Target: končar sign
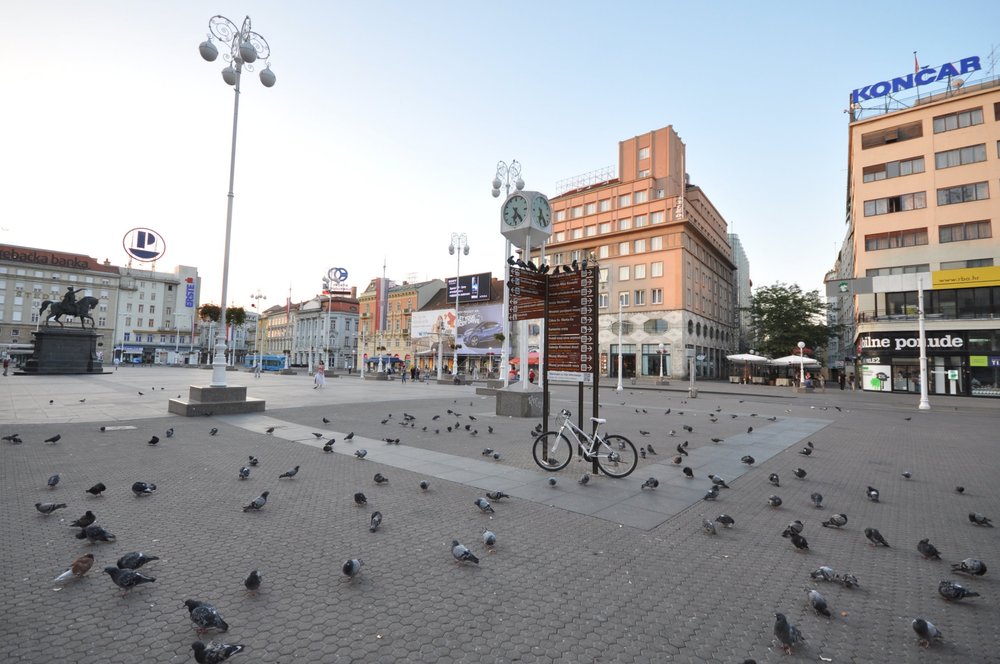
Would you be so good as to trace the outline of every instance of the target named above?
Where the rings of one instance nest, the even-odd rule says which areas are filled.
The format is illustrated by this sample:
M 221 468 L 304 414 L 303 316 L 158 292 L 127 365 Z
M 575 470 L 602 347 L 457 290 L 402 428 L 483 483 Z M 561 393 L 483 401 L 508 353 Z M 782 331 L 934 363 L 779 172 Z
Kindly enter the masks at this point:
M 851 102 L 856 104 L 862 101 L 881 97 L 917 86 L 922 86 L 953 77 L 981 70 L 980 56 L 971 56 L 954 63 L 946 63 L 936 68 L 930 67 L 923 67 L 917 72 L 894 78 L 890 80 L 882 81 L 853 90 L 851 97 Z

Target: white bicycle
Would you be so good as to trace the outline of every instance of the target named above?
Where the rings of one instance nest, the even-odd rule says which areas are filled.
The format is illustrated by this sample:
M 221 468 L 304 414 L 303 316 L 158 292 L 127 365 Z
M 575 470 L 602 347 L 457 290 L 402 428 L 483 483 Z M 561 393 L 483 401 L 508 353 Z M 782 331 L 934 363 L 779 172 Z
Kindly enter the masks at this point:
M 564 409 L 559 412 L 563 417 L 563 423 L 557 431 L 546 431 L 535 438 L 532 451 L 535 462 L 545 470 L 556 471 L 565 468 L 573 458 L 574 450 L 580 448 L 583 459 L 589 462 L 595 460 L 603 473 L 615 478 L 624 478 L 633 472 L 637 466 L 638 456 L 635 446 L 630 440 L 620 435 L 598 436 L 599 425 L 606 423 L 606 419 L 591 417 L 591 421 L 597 425 L 593 434 L 589 434 L 572 423 L 570 411 Z M 570 436 L 576 442 L 575 447 L 570 440 Z

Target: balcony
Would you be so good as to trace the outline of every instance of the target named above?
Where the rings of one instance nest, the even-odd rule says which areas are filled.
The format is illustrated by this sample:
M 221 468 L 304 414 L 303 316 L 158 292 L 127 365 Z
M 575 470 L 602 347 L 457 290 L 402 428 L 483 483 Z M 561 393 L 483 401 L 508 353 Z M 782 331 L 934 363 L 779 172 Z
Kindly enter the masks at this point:
M 920 318 L 916 311 L 898 314 L 888 314 L 871 310 L 858 312 L 856 319 L 857 324 L 872 323 L 901 322 L 916 321 Z M 954 320 L 1000 320 L 1000 312 L 964 312 L 956 314 L 939 313 L 925 313 L 925 321 Z

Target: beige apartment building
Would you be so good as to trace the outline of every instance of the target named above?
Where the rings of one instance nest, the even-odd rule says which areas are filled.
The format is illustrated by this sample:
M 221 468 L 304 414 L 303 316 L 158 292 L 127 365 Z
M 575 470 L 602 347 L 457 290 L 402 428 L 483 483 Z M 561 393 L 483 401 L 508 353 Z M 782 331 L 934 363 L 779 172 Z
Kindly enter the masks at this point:
M 923 289 L 930 393 L 1000 397 L 1000 245 L 992 221 L 1000 221 L 1000 80 L 991 77 L 967 82 L 951 76 L 929 91 L 895 108 L 872 113 L 861 104 L 852 107 L 849 134 L 848 229 L 835 280 L 828 280 L 828 294 L 840 300 L 839 319 L 846 324 L 847 369 L 853 364 L 861 388 L 871 391 L 919 392 L 918 289 Z
M 568 190 L 551 199 L 554 232 L 546 251 L 551 265 L 596 260 L 600 267 L 599 303 L 599 370 L 603 376 L 617 377 L 618 354 L 622 355 L 622 377 L 659 376 L 661 369 L 664 377 L 687 378 L 691 356 L 698 376 L 717 378 L 725 375 L 725 356 L 736 348 L 733 264 L 726 221 L 701 188 L 690 183 L 684 171 L 686 147 L 671 125 L 619 142 L 617 178 L 610 173 L 571 180 Z M 621 346 L 619 350 L 619 309 L 621 313 Z

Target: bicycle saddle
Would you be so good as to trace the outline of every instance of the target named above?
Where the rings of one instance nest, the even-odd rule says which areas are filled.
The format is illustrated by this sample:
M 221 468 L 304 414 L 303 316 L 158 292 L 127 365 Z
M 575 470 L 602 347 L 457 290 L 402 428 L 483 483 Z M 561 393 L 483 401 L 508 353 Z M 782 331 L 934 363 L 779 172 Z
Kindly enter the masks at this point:
M 599 424 L 603 424 L 607 422 L 606 418 L 591 417 L 590 420 L 595 423 Z

